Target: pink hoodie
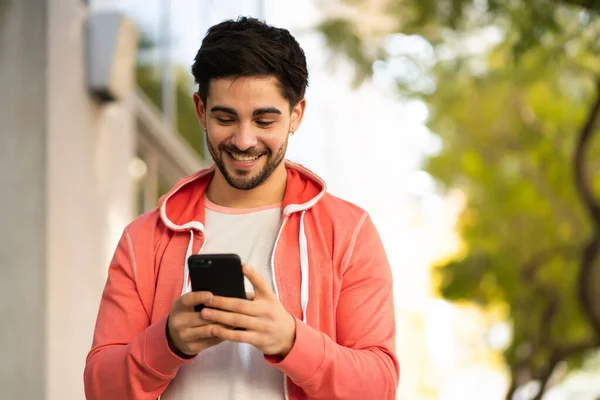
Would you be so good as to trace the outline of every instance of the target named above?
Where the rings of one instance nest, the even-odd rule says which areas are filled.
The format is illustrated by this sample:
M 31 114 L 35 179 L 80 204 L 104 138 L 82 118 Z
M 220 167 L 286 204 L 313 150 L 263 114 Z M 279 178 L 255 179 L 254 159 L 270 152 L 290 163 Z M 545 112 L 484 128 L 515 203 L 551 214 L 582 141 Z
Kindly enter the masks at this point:
M 266 361 L 286 374 L 285 399 L 395 399 L 400 369 L 395 354 L 395 324 L 391 271 L 378 233 L 367 213 L 356 206 L 326 193 L 325 183 L 316 175 L 297 164 L 286 161 L 288 177 L 283 203 L 282 224 L 273 250 L 272 263 L 275 291 L 284 307 L 297 318 L 295 344 L 286 358 L 265 357 Z M 84 378 L 86 399 L 157 399 L 175 377 L 179 368 L 189 361 L 174 354 L 169 348 L 166 336 L 166 321 L 173 303 L 181 294 L 187 275 L 186 256 L 200 252 L 204 242 L 204 193 L 214 174 L 214 166 L 180 181 L 160 202 L 159 208 L 139 217 L 125 229 L 112 260 L 97 319 L 92 348 L 87 357 Z

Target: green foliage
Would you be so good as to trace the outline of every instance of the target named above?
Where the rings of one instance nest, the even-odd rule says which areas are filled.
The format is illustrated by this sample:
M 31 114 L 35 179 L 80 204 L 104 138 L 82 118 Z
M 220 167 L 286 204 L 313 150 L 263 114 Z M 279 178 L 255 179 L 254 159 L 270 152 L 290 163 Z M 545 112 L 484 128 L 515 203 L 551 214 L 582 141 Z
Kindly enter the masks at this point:
M 355 27 L 351 22 L 341 18 L 337 18 L 324 21 L 319 27 L 319 30 L 324 36 L 330 48 L 334 48 L 350 57 L 355 62 L 356 68 L 356 74 L 355 83 L 359 83 L 373 74 L 373 63 L 375 60 L 367 55 L 363 50 L 360 36 L 356 31 Z
M 177 131 L 200 157 L 203 153 L 204 142 L 203 137 L 204 134 L 198 121 L 192 97 L 191 84 L 190 80 L 183 73 L 177 74 L 176 97 L 177 113 L 176 120 L 176 125 Z M 153 66 L 145 66 L 139 65 L 136 70 L 137 80 L 137 84 L 157 107 L 161 108 L 161 85 L 157 68 Z
M 426 102 L 430 110 L 429 127 L 444 142 L 441 152 L 427 160 L 425 168 L 444 188 L 460 188 L 468 199 L 458 227 L 465 247 L 460 257 L 436 268 L 442 296 L 455 301 L 473 301 L 485 307 L 509 306 L 514 340 L 504 355 L 514 376 L 524 369 L 530 377 L 546 379 L 547 370 L 558 358 L 569 360 L 569 367 L 578 367 L 583 359 L 581 351 L 561 351 L 575 344 L 590 343 L 599 339 L 582 311 L 577 285 L 581 250 L 593 227 L 575 188 L 573 156 L 577 137 L 595 99 L 595 83 L 600 77 L 600 1 L 497 0 L 390 0 L 385 12 L 395 17 L 398 28 L 389 34 L 420 35 L 431 44 L 434 54 L 434 66 L 421 66 L 422 75 L 435 82 L 435 91 L 416 90 L 414 83 L 399 77 L 399 89 Z M 345 42 L 339 39 L 328 42 L 332 48 L 356 61 L 360 76 L 375 59 L 367 56 L 373 53 L 359 37 Z M 468 41 L 490 25 L 501 32 L 500 42 L 482 53 L 463 52 Z M 588 150 L 588 168 L 596 195 L 600 198 L 600 131 Z M 321 32 L 331 35 L 323 23 Z M 406 55 L 388 54 L 389 59 Z
M 381 12 L 393 17 L 396 22 L 396 29 L 385 34 L 400 33 L 407 35 L 420 35 L 434 45 L 447 43 L 449 39 L 472 34 L 480 29 L 491 26 L 499 27 L 505 34 L 504 43 L 511 48 L 510 58 L 517 60 L 530 49 L 544 47 L 551 47 L 556 51 L 556 41 L 572 39 L 574 37 L 590 35 L 592 42 L 586 44 L 591 54 L 600 52 L 600 42 L 594 41 L 598 36 L 597 16 L 600 9 L 600 2 L 595 0 L 444 0 L 390 0 Z M 379 41 L 379 48 L 375 48 L 374 40 L 365 41 L 358 33 L 356 26 L 364 21 L 349 21 L 342 18 L 335 18 L 321 23 L 317 28 L 324 36 L 332 50 L 347 57 L 356 64 L 356 78 L 359 82 L 367 78 L 374 62 L 394 56 L 386 53 Z M 365 4 L 367 0 L 346 2 L 351 6 Z
M 483 76 L 473 77 L 467 68 L 458 68 L 452 63 L 439 63 L 434 71 L 438 83 L 435 93 L 424 97 L 431 109 L 430 129 L 442 137 L 444 146 L 440 154 L 428 160 L 426 169 L 447 187 L 460 187 L 468 196 L 468 205 L 460 222 L 460 230 L 467 249 L 465 258 L 453 261 L 441 269 L 443 295 L 451 299 L 473 298 L 485 306 L 500 302 L 510 304 L 515 337 L 506 355 L 510 364 L 516 364 L 518 351 L 525 345 L 535 347 L 530 360 L 534 370 L 549 364 L 551 350 L 558 346 L 588 340 L 593 334 L 581 311 L 577 296 L 578 254 L 592 226 L 582 207 L 574 186 L 572 161 L 576 136 L 585 119 L 594 94 L 595 68 L 586 68 L 583 60 L 594 58 L 581 37 L 572 37 L 568 43 L 579 49 L 568 55 L 556 51 L 565 39 L 557 37 L 553 43 L 530 48 L 517 63 L 506 62 L 511 58 L 511 47 L 504 42 L 488 54 L 485 60 L 488 69 Z M 590 150 L 590 160 L 600 160 L 600 144 L 597 140 Z
M 426 99 L 432 111 L 429 127 L 443 139 L 444 146 L 441 152 L 427 161 L 426 170 L 447 187 L 459 187 L 467 194 L 468 205 L 460 221 L 460 231 L 467 248 L 463 259 L 455 260 L 439 269 L 442 279 L 441 294 L 452 300 L 471 299 L 487 307 L 508 302 L 515 333 L 513 344 L 506 354 L 510 364 L 516 362 L 517 350 L 525 345 L 535 346 L 536 350 L 531 361 L 534 365 L 548 365 L 552 347 L 588 339 L 592 333 L 581 312 L 577 296 L 578 252 L 591 227 L 576 194 L 573 182 L 572 156 L 576 131 L 583 122 L 592 92 L 589 77 L 577 75 L 566 66 L 557 70 L 556 65 L 539 62 L 544 59 L 533 52 L 523 65 L 505 67 L 493 73 L 491 79 L 474 79 L 467 74 L 458 74 L 453 67 L 448 70 L 438 69 L 439 84 L 436 92 Z M 600 159 L 600 145 L 592 150 L 594 159 Z M 572 91 L 571 84 L 581 87 L 581 93 Z M 569 79 L 570 86 L 561 84 L 560 79 Z M 507 51 L 499 47 L 496 52 Z

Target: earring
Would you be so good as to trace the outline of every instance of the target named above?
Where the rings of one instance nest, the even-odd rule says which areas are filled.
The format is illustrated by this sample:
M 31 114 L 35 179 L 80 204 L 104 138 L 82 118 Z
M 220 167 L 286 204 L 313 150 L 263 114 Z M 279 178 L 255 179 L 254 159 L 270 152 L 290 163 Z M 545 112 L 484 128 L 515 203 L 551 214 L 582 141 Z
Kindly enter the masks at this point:
M 295 130 L 291 130 L 289 134 L 291 136 L 293 136 L 295 132 Z

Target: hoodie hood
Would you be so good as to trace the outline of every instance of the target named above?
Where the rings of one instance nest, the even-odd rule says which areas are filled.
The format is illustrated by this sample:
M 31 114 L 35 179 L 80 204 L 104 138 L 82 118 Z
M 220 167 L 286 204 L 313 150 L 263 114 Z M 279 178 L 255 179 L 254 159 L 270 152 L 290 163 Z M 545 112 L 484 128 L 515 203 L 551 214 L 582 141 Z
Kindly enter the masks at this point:
M 171 191 L 159 200 L 160 218 L 169 229 L 178 232 L 188 231 L 190 235 L 183 270 L 184 277 L 182 290 L 182 294 L 191 291 L 191 283 L 189 277 L 189 269 L 187 261 L 193 252 L 194 232 L 204 234 L 204 194 L 214 175 L 215 165 L 181 180 Z M 288 175 L 282 206 L 283 210 L 283 222 L 274 245 L 272 261 L 272 269 L 274 274 L 273 260 L 280 234 L 289 216 L 295 213 L 300 213 L 300 220 L 298 236 L 298 242 L 300 257 L 301 281 L 301 305 L 303 319 L 306 323 L 306 312 L 309 299 L 309 267 L 308 244 L 304 226 L 304 214 L 311 208 L 326 194 L 326 185 L 324 181 L 312 172 L 298 164 L 286 160 L 285 164 Z M 279 296 L 278 290 L 275 283 L 275 293 Z M 199 253 L 203 250 L 201 246 Z
M 165 195 L 160 198 L 159 203 L 160 217 L 163 223 L 171 230 L 178 232 L 194 230 L 198 232 L 204 232 L 204 194 L 213 178 L 216 166 L 214 165 L 209 168 L 198 172 L 181 180 Z M 293 213 L 308 210 L 318 202 L 326 192 L 326 184 L 320 177 L 299 164 L 286 160 L 285 165 L 288 173 L 287 182 L 282 205 L 284 215 L 288 216 Z

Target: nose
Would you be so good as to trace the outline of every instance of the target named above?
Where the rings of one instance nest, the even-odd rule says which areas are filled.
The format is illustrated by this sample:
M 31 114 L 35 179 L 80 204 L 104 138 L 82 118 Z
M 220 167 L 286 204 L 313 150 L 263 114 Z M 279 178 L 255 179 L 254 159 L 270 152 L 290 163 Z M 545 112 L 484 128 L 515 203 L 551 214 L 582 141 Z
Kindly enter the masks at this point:
M 247 124 L 240 124 L 237 128 L 232 137 L 231 142 L 238 148 L 243 151 L 256 146 L 258 142 L 257 137 L 251 125 L 246 123 Z

